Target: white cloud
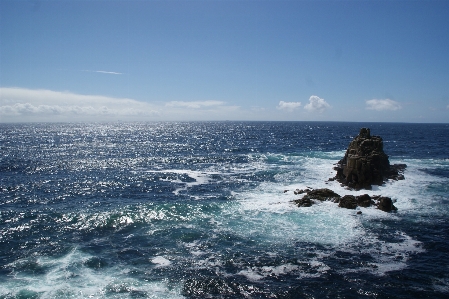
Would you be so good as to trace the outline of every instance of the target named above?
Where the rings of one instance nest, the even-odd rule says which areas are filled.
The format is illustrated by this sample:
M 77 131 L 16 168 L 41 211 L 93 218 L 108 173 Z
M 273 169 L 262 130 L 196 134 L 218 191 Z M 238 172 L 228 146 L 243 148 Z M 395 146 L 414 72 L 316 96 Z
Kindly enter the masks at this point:
M 366 103 L 367 106 L 366 109 L 371 110 L 381 111 L 390 110 L 395 111 L 393 110 L 398 110 L 402 108 L 400 104 L 398 102 L 388 99 L 373 99 L 371 100 L 367 100 Z
M 62 92 L 47 90 L 35 90 L 19 88 L 0 88 L 0 114 L 1 120 L 8 121 L 77 121 L 90 120 L 99 121 L 108 120 L 116 118 L 125 119 L 130 118 L 149 119 L 149 117 L 157 116 L 160 112 L 154 107 L 147 103 L 125 98 L 115 98 L 103 96 L 91 95 L 81 95 L 68 92 Z
M 185 108 L 194 109 L 199 109 L 207 107 L 211 107 L 220 106 L 224 105 L 224 102 L 218 101 L 211 100 L 207 101 L 173 101 L 169 102 L 164 106 L 171 107 Z
M 241 120 L 247 117 L 248 113 L 242 112 L 239 106 L 228 105 L 224 102 L 211 100 L 207 101 L 173 101 L 166 103 L 149 103 L 127 98 L 117 98 L 94 95 L 82 95 L 69 92 L 63 92 L 48 90 L 36 90 L 21 88 L 0 88 L 0 122 L 74 122 L 111 121 L 119 120 L 127 121 L 170 120 Z
M 281 110 L 285 110 L 292 111 L 295 109 L 300 107 L 301 106 L 301 102 L 288 102 L 280 101 L 277 107 L 277 109 Z
M 312 95 L 309 99 L 309 103 L 303 107 L 309 111 L 317 111 L 320 113 L 324 112 L 327 109 L 331 108 L 331 107 L 325 100 L 320 98 L 317 96 Z

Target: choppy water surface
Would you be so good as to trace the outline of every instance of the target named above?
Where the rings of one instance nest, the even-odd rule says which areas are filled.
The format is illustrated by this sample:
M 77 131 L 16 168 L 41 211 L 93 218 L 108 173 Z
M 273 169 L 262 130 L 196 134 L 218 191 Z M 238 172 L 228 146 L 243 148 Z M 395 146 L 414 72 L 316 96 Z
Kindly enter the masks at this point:
M 449 154 L 447 138 L 449 125 L 417 124 L 269 122 L 189 122 L 179 123 L 79 124 L 0 124 L 0 298 L 446 298 L 449 294 L 449 235 L 448 212 Z M 342 157 L 347 146 L 363 126 L 370 126 L 372 134 L 382 136 L 391 163 L 407 163 L 406 180 L 388 183 L 369 191 L 348 191 L 327 179 L 334 176 L 333 165 Z M 306 208 L 298 208 L 290 202 L 297 198 L 293 189 L 330 187 L 339 194 L 380 194 L 393 197 L 398 213 L 385 213 L 374 208 L 358 208 L 363 212 L 338 208 L 335 203 L 325 202 Z

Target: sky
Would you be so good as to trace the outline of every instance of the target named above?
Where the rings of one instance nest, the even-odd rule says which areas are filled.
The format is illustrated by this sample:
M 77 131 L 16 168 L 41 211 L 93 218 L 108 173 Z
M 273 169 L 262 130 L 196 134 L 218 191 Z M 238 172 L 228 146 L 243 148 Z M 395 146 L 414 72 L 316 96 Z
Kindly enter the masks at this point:
M 237 120 L 280 121 L 429 122 L 449 123 L 449 1 L 237 1 L 170 1 L 140 1 L 74 0 L 44 1 L 0 0 L 0 122 L 182 121 Z

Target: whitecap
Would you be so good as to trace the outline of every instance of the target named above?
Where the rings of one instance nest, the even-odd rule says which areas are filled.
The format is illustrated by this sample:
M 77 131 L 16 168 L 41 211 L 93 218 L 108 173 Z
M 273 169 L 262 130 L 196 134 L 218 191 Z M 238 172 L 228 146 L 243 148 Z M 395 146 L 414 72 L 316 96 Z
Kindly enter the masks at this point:
M 171 261 L 161 256 L 157 256 L 151 259 L 151 261 L 152 263 L 158 265 L 155 267 L 159 268 L 162 267 L 166 267 L 170 265 L 171 263 Z

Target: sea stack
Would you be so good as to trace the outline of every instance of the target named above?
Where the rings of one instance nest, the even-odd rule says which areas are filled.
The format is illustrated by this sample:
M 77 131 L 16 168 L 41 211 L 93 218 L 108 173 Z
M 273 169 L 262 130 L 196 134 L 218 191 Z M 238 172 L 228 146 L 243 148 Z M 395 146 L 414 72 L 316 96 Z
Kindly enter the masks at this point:
M 365 189 L 371 189 L 373 185 L 382 185 L 385 179 L 404 179 L 402 173 L 406 166 L 405 164 L 394 165 L 390 165 L 388 157 L 383 150 L 383 139 L 379 136 L 371 136 L 369 128 L 361 128 L 359 135 L 354 138 L 349 145 L 344 157 L 340 160 L 335 168 L 337 172 L 335 179 L 344 185 L 356 190 Z

